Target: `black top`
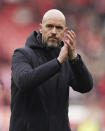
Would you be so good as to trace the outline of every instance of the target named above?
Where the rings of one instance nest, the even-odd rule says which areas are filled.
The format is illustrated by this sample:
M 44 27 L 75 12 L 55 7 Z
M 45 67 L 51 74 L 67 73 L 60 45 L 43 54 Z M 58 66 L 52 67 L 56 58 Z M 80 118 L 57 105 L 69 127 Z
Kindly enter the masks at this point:
M 92 77 L 82 60 L 80 55 L 78 55 L 78 59 L 72 62 L 71 62 L 68 57 L 67 59 L 63 64 L 59 64 L 57 60 L 60 50 L 62 46 L 60 45 L 56 48 L 49 48 L 45 45 L 47 44 L 42 43 L 41 36 L 40 32 L 38 32 L 34 31 L 27 40 L 25 48 L 16 49 L 14 52 L 12 60 L 12 69 L 11 92 L 11 111 L 10 130 L 8 131 L 70 131 L 68 115 L 69 97 L 69 88 L 71 87 L 76 91 L 83 93 L 89 92 L 92 88 L 93 86 L 93 82 Z

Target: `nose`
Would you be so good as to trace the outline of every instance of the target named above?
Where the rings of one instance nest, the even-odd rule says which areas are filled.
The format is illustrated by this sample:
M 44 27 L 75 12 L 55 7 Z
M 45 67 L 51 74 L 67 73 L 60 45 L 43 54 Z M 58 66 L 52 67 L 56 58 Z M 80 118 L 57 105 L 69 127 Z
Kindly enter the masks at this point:
M 54 27 L 51 31 L 52 34 L 56 34 L 56 28 Z

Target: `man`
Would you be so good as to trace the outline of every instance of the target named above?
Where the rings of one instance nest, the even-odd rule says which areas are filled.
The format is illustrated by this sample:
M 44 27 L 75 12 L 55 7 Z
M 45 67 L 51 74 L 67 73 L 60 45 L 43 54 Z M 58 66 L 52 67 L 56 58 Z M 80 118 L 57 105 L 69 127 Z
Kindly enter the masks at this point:
M 83 62 L 80 55 L 76 53 L 74 41 L 75 42 L 76 34 L 72 31 L 67 30 L 65 17 L 59 10 L 53 9 L 45 13 L 42 20 L 42 24 L 40 24 L 40 31 L 34 31 L 27 40 L 25 48 L 22 48 L 15 50 L 12 61 L 12 74 L 11 95 L 12 95 L 11 110 L 10 131 L 70 131 L 68 115 L 69 95 L 69 85 L 75 90 L 82 93 L 85 93 L 91 90 L 93 85 L 92 78 L 86 67 Z

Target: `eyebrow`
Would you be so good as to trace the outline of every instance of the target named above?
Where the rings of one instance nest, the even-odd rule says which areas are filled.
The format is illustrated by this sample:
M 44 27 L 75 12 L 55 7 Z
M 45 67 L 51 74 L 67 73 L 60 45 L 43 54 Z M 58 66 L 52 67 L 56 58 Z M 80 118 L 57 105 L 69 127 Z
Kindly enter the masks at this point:
M 54 27 L 56 27 L 56 28 L 63 29 L 65 27 L 58 25 Z M 46 24 L 46 27 L 53 27 L 55 26 L 52 24 Z

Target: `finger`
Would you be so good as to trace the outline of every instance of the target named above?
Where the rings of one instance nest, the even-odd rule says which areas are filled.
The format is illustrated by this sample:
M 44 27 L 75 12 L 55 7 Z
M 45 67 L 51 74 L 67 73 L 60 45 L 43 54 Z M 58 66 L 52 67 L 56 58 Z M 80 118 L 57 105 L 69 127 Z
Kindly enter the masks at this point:
M 66 35 L 67 39 L 71 39 L 74 40 L 71 36 L 71 35 L 68 34 Z
M 72 36 L 74 38 L 76 38 L 76 34 L 71 30 L 72 31 L 68 31 L 68 34 Z
M 72 36 L 68 35 L 67 34 L 67 38 L 70 40 L 68 42 L 73 45 L 73 43 L 74 39 L 70 37 Z
M 69 44 L 68 40 L 65 40 L 64 42 L 64 46 L 69 47 L 69 45 L 68 42 Z
M 68 44 L 66 43 L 68 43 L 66 39 L 62 42 L 64 42 L 64 46 L 62 47 L 67 47 L 68 49 Z
M 71 36 L 72 40 L 73 39 L 75 38 L 73 34 L 69 31 L 67 34 Z
M 75 40 L 77 39 L 71 38 L 71 36 L 67 34 L 66 37 L 66 39 L 69 39 L 70 44 L 74 46 L 75 46 Z
M 71 32 L 74 36 L 75 38 L 76 36 L 76 35 L 74 31 L 72 29 Z
M 69 46 L 69 49 L 68 47 L 69 51 L 73 51 L 74 49 L 75 48 L 71 45 L 67 45 Z
M 75 46 L 75 43 L 71 44 L 70 42 L 66 41 L 65 40 L 65 44 L 67 44 L 69 49 L 72 50 L 74 50 Z
M 71 48 L 69 49 L 75 48 L 70 44 L 68 43 L 70 42 L 65 41 L 65 45 L 67 45 L 67 48 Z
M 65 42 L 64 47 L 68 48 L 68 46 L 67 42 Z

